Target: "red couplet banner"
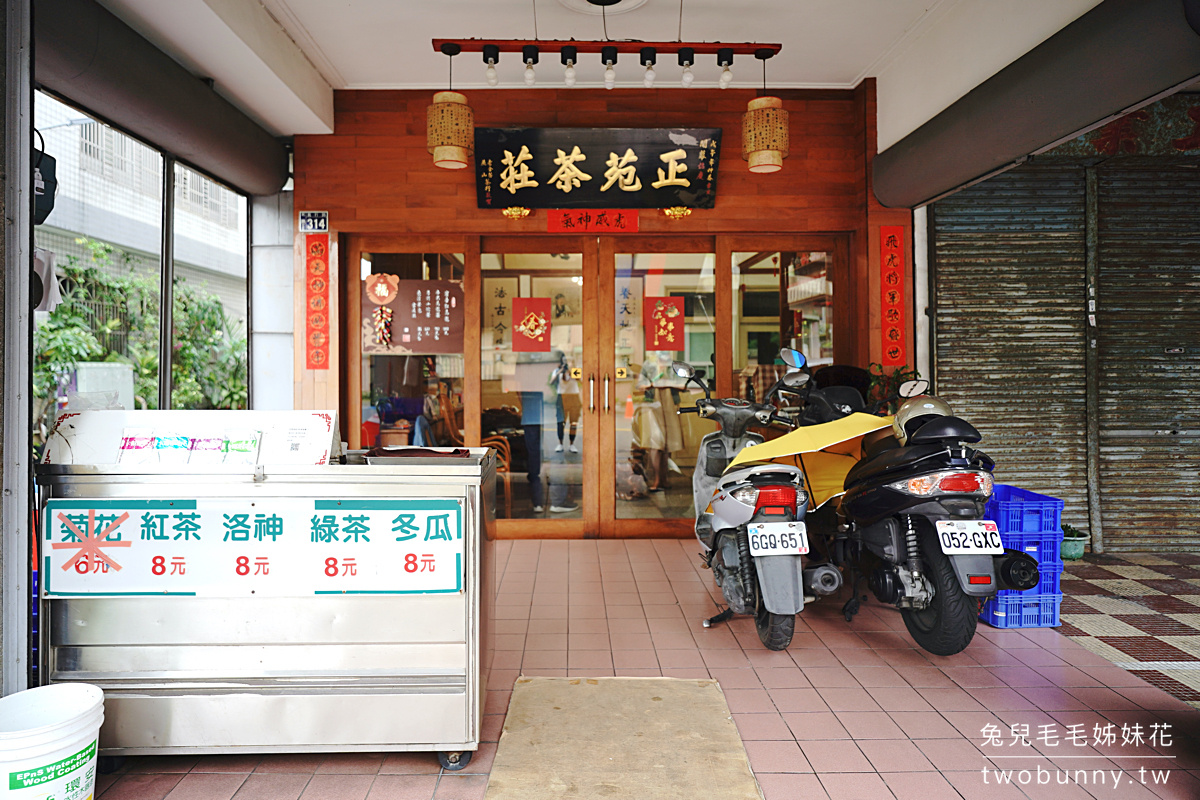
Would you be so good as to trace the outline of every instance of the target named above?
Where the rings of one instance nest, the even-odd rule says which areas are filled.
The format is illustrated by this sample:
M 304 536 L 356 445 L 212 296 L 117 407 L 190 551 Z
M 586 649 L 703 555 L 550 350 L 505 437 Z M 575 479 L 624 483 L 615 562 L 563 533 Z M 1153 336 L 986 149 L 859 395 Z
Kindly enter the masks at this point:
M 645 297 L 643 303 L 645 338 L 645 350 L 650 351 L 685 351 L 684 334 L 684 299 L 680 297 Z
M 882 363 L 885 367 L 906 366 L 908 361 L 906 335 L 905 272 L 905 247 L 903 226 L 880 226 L 880 260 Z
M 551 298 L 512 298 L 512 348 L 514 352 L 550 352 L 550 340 Z
M 312 370 L 329 369 L 330 353 L 330 326 L 329 307 L 330 303 L 329 234 L 305 234 L 305 256 L 306 308 L 305 330 L 306 368 Z

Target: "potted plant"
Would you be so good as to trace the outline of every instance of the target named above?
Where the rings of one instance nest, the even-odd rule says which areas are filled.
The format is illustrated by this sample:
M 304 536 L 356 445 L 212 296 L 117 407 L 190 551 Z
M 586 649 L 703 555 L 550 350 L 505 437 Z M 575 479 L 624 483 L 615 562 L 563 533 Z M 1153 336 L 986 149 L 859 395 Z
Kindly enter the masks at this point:
M 1086 545 L 1090 538 L 1089 534 L 1065 523 L 1061 525 L 1063 533 L 1063 539 L 1061 549 L 1063 560 L 1079 560 L 1083 556 Z

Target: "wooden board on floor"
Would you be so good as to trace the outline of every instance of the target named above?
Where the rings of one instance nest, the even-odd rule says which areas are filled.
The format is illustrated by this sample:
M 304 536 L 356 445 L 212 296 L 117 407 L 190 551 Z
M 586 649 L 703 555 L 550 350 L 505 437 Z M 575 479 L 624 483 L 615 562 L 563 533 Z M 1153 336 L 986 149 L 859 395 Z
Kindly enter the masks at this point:
M 547 800 L 573 797 L 612 800 L 692 800 L 701 796 L 728 800 L 761 800 L 761 795 L 721 689 L 715 681 L 662 678 L 521 678 L 516 681 L 487 789 L 486 800 Z

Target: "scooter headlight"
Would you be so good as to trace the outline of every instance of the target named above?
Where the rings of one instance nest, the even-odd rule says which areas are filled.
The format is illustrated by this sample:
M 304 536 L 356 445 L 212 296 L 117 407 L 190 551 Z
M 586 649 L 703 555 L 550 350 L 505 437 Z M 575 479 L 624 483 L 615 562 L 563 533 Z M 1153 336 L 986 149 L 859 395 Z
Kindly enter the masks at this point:
M 742 504 L 752 506 L 756 505 L 758 494 L 758 489 L 753 486 L 746 486 L 735 489 L 730 492 L 730 497 Z

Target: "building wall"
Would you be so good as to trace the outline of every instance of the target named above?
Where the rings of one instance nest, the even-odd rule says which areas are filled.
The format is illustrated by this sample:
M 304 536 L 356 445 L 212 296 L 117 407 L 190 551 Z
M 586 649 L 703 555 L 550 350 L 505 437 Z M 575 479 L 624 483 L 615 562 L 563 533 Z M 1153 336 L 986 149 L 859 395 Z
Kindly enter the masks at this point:
M 870 193 L 870 165 L 876 149 L 874 80 L 869 78 L 853 90 L 778 90 L 790 115 L 790 154 L 779 173 L 751 174 L 741 156 L 741 124 L 747 102 L 761 93 L 750 90 L 686 89 L 558 89 L 473 91 L 467 96 L 479 127 L 719 127 L 723 130 L 715 206 L 674 222 L 656 211 L 642 210 L 639 222 L 641 235 L 843 234 L 847 237 L 856 340 L 854 361 L 864 367 L 880 360 L 878 266 L 880 225 L 904 225 L 911 262 L 911 212 L 882 209 Z M 335 93 L 335 134 L 296 136 L 294 162 L 295 211 L 328 210 L 331 230 L 341 233 L 507 235 L 546 234 L 546 214 L 536 211 L 524 220 L 510 221 L 497 211 L 477 208 L 474 169 L 452 171 L 435 168 L 426 147 L 426 109 L 432 101 L 432 91 L 361 91 Z

